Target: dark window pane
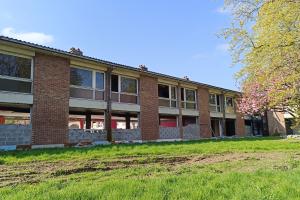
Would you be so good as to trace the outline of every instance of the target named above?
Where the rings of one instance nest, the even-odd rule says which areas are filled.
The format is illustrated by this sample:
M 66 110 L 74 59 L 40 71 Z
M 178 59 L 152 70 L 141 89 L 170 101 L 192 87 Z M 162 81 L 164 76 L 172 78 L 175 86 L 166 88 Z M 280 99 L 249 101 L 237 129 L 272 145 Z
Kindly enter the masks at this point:
M 125 103 L 130 103 L 137 104 L 137 96 L 124 94 L 121 94 L 120 97 L 120 102 Z
M 177 99 L 176 96 L 176 87 L 171 87 L 171 98 L 173 99 Z
M 158 96 L 164 98 L 169 98 L 169 86 L 165 85 L 163 85 L 159 84 L 158 87 Z
M 104 88 L 104 74 L 99 72 L 96 72 L 96 88 L 100 90 L 103 90 Z
M 15 56 L 2 54 L 0 52 L 0 75 L 10 76 L 14 77 L 31 79 L 31 59 L 24 58 Z
M 70 73 L 70 84 L 73 85 L 85 87 L 92 87 L 92 71 L 87 70 L 83 69 L 75 68 L 71 68 Z
M 89 99 L 93 99 L 93 90 L 86 89 L 76 88 L 70 88 L 70 97 L 79 98 Z
M 195 91 L 194 90 L 190 90 L 186 89 L 186 101 L 195 101 Z
M 131 93 L 136 94 L 137 92 L 137 80 L 135 79 L 123 77 L 121 77 L 121 92 Z
M 177 106 L 177 102 L 175 101 L 171 101 L 171 107 L 176 108 Z
M 118 87 L 118 75 L 111 75 L 111 91 L 115 92 L 119 92 Z
M 184 101 L 184 88 L 181 88 L 181 101 Z
M 220 105 L 220 95 L 216 95 L 217 103 L 217 105 Z
M 1 79 L 0 77 L 0 90 L 5 91 L 17 92 L 26 93 L 31 93 L 31 82 L 17 81 L 18 80 Z

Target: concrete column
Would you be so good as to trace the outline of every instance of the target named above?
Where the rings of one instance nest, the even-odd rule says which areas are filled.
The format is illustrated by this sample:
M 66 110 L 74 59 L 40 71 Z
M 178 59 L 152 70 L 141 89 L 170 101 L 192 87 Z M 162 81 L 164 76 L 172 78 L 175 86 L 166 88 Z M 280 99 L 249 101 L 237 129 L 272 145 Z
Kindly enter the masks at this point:
M 125 117 L 126 123 L 126 129 L 130 129 L 130 114 L 128 113 L 127 112 Z
M 111 114 L 112 116 L 111 109 L 111 76 L 112 68 L 109 68 L 105 75 L 106 79 L 105 83 L 105 99 L 107 103 L 107 108 L 105 112 L 105 128 L 107 132 L 107 140 L 110 142 L 114 141 L 113 140 L 112 134 L 111 121 Z
M 91 129 L 91 113 L 90 112 L 86 112 L 86 120 L 85 118 L 86 122 L 86 129 Z

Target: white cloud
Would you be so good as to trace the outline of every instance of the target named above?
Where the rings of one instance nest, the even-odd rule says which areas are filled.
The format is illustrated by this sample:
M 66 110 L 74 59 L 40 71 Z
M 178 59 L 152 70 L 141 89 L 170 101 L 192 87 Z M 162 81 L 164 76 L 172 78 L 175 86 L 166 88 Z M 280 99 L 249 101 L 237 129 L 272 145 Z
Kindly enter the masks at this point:
M 225 52 L 229 51 L 230 48 L 230 44 L 226 43 L 222 43 L 224 44 L 218 44 L 216 47 L 217 50 L 220 51 Z
M 13 38 L 25 41 L 40 44 L 48 44 L 53 42 L 54 40 L 53 36 L 44 33 L 38 32 L 16 32 L 14 28 L 10 27 L 5 27 L 7 28 L 2 29 L 0 34 L 4 36 L 10 37 Z
M 215 10 L 217 13 L 224 14 L 229 14 L 230 13 L 230 9 L 228 8 L 222 7 L 220 7 Z

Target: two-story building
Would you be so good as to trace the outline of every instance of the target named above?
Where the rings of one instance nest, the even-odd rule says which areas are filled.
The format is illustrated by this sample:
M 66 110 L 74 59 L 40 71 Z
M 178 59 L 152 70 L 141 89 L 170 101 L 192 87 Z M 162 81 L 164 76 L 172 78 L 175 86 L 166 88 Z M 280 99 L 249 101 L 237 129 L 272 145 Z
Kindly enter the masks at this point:
M 0 36 L 0 145 L 13 148 L 24 147 L 54 147 L 77 144 L 83 142 L 126 141 L 138 142 L 146 141 L 184 140 L 215 137 L 257 135 L 262 135 L 262 132 L 254 132 L 254 126 L 249 117 L 245 117 L 236 111 L 236 99 L 241 95 L 239 92 L 191 81 L 187 78 L 179 78 L 149 71 L 144 65 L 136 68 L 85 56 L 76 49 L 71 52 L 64 51 L 22 41 Z

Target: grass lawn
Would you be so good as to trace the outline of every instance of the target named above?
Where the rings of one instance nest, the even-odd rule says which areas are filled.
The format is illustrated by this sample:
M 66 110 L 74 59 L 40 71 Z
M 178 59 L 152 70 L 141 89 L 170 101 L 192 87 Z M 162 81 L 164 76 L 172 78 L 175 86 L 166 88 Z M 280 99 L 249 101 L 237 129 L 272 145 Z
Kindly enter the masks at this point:
M 277 138 L 252 138 L 254 139 L 211 140 L 187 142 L 165 143 L 157 143 L 126 145 L 99 146 L 90 148 L 81 148 L 53 149 L 7 152 L 0 152 L 0 199 L 115 199 L 210 199 L 214 200 L 223 199 L 239 199 L 243 200 L 270 199 L 300 199 L 300 141 L 294 140 L 284 140 Z

